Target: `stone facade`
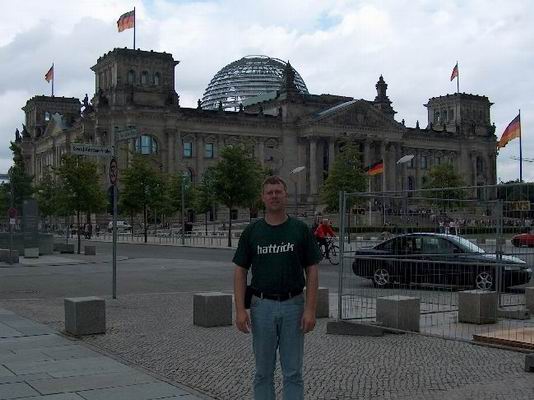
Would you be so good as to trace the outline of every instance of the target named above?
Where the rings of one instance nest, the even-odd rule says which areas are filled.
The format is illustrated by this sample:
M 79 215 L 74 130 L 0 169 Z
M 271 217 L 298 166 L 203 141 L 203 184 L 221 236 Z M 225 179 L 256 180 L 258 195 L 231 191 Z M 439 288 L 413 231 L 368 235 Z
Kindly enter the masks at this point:
M 56 165 L 62 154 L 70 152 L 70 143 L 78 142 L 113 145 L 116 131 L 134 126 L 142 137 L 118 143 L 119 168 L 126 168 L 134 152 L 155 153 L 162 171 L 172 173 L 184 171 L 190 175 L 193 182 L 198 182 L 206 168 L 216 163 L 221 148 L 230 144 L 242 143 L 264 164 L 283 177 L 290 178 L 290 171 L 299 166 L 305 166 L 304 172 L 292 176 L 297 184 L 290 184 L 290 196 L 294 199 L 296 187 L 300 203 L 314 209 L 318 204 L 318 192 L 338 152 L 341 140 L 350 138 L 361 146 L 363 166 L 384 159 L 384 173 L 372 178 L 372 190 L 403 190 L 420 188 L 430 168 L 437 163 L 450 162 L 462 173 L 468 185 L 496 184 L 496 138 L 490 120 L 490 103 L 487 97 L 461 93 L 431 98 L 426 105 L 429 118 L 426 128 L 408 127 L 394 119 L 395 112 L 386 93 L 387 85 L 381 75 L 376 85 L 377 95 L 374 100 L 359 100 L 344 96 L 303 94 L 298 92 L 292 79 L 294 72 L 288 62 L 280 90 L 271 96 L 261 96 L 261 102 L 249 104 L 237 112 L 179 107 L 179 95 L 175 92 L 174 71 L 177 64 L 171 54 L 128 49 L 114 49 L 100 58 L 92 68 L 95 74 L 95 93 L 90 103 L 87 96 L 82 103 L 76 98 L 36 96 L 27 101 L 25 107 L 26 123 L 21 135 L 17 134 L 17 141 L 21 144 L 29 172 L 39 180 L 45 166 Z M 406 154 L 416 155 L 411 163 L 397 165 L 396 161 Z M 100 159 L 101 173 L 107 178 L 108 159 Z

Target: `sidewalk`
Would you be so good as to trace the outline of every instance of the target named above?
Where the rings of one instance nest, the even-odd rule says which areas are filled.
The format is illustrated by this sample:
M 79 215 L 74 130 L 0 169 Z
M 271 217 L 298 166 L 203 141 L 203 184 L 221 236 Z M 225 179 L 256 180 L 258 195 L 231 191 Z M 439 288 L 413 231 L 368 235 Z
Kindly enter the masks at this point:
M 78 340 L 65 337 L 45 326 L 24 318 L 4 309 L 0 308 L 0 399 L 53 400 L 145 400 L 153 399 L 200 400 L 208 397 L 198 397 L 187 390 L 168 383 L 135 367 L 130 366 L 89 347 Z

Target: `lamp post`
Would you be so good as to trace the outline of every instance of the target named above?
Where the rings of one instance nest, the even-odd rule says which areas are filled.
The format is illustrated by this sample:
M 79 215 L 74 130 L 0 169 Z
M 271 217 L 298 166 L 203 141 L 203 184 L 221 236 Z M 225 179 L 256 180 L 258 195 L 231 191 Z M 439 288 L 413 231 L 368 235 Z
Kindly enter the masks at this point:
M 291 180 L 293 181 L 294 185 L 295 205 L 295 216 L 299 217 L 298 216 L 298 193 L 297 176 L 295 176 L 305 170 L 306 166 L 299 166 L 290 171 Z

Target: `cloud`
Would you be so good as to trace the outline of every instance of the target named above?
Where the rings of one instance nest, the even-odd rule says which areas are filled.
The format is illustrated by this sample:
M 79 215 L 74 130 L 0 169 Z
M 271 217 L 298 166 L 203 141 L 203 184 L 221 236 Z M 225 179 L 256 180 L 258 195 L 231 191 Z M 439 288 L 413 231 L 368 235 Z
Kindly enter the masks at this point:
M 528 136 L 533 123 L 531 94 L 534 56 L 527 50 L 534 39 L 533 10 L 528 0 L 505 1 L 455 0 L 437 3 L 430 0 L 383 0 L 379 2 L 348 0 L 258 0 L 251 2 L 236 0 L 191 1 L 149 0 L 137 3 L 137 47 L 169 52 L 181 63 L 176 67 L 176 88 L 183 106 L 195 107 L 212 77 L 227 64 L 248 54 L 262 54 L 287 60 L 298 70 L 312 93 L 328 93 L 371 99 L 376 95 L 375 84 L 382 73 L 389 86 L 388 93 L 399 120 L 405 119 L 408 126 L 414 126 L 418 119 L 422 127 L 427 125 L 427 110 L 423 105 L 429 98 L 456 92 L 456 84 L 448 80 L 456 60 L 460 66 L 460 91 L 485 95 L 493 102 L 491 120 L 495 122 L 498 136 L 521 107 L 524 135 L 523 146 L 525 157 L 533 157 L 534 143 Z M 27 1 L 8 6 L 0 20 L 0 97 L 8 93 L 49 94 L 49 86 L 42 77 L 52 62 L 56 62 L 57 74 L 56 86 L 58 95 L 81 97 L 94 91 L 94 76 L 89 69 L 101 55 L 115 47 L 131 46 L 132 30 L 117 34 L 115 24 L 119 15 L 131 9 L 131 1 L 88 0 L 75 2 L 62 0 L 54 2 L 54 12 L 50 11 L 49 3 Z M 18 104 L 10 103 L 5 106 L 10 109 L 0 121 L 0 140 L 5 144 L 21 121 L 21 108 L 26 99 Z M 514 161 L 510 159 L 517 146 L 514 141 L 498 156 L 498 176 L 511 180 L 515 174 Z

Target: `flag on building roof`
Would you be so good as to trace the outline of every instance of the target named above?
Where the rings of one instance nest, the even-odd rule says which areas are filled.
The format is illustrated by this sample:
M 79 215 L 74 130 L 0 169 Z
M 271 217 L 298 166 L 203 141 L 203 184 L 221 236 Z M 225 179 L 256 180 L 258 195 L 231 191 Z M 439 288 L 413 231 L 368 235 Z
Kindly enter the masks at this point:
M 451 82 L 454 78 L 458 77 L 459 73 L 458 67 L 458 63 L 456 63 L 456 64 L 453 68 L 450 79 Z
M 384 165 L 383 160 L 381 160 L 364 169 L 367 175 L 372 176 L 377 175 L 383 173 L 384 169 Z
M 45 75 L 44 77 L 47 82 L 49 82 L 54 79 L 54 64 L 52 64 L 52 65 L 48 71 Z
M 500 139 L 497 144 L 497 149 L 503 148 L 512 140 L 521 136 L 521 129 L 520 114 L 518 114 L 509 124 L 503 133 Z
M 134 28 L 135 26 L 135 10 L 133 10 L 128 12 L 121 15 L 117 22 L 118 32 L 121 32 L 127 29 Z

